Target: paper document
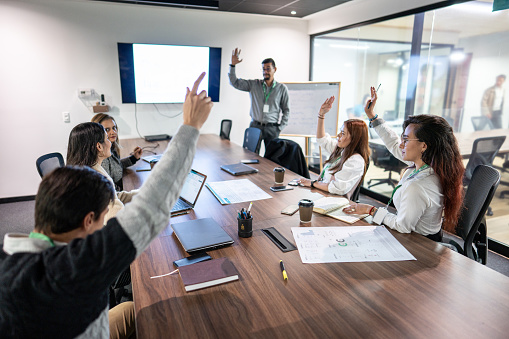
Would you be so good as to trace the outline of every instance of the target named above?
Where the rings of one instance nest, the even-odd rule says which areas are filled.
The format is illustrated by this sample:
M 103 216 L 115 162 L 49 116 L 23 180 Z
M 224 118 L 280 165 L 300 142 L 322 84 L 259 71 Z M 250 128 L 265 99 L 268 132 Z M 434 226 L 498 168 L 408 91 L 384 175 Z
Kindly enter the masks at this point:
M 292 232 L 303 263 L 358 262 L 391 261 L 416 260 L 414 256 L 404 248 L 384 226 L 348 226 L 346 227 L 292 227 Z
M 267 199 L 272 197 L 257 186 L 248 179 L 241 179 L 237 180 L 232 180 L 216 182 L 207 183 L 206 186 L 223 205 Z

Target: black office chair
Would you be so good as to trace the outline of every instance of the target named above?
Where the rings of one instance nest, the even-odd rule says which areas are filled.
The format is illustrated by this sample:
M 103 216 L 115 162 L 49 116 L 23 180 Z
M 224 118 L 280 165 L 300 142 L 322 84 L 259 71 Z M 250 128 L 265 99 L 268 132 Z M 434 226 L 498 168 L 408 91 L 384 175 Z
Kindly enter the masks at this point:
M 465 174 L 463 180 L 463 184 L 467 187 L 470 183 L 472 175 L 476 167 L 480 165 L 484 165 L 493 166 L 493 161 L 499 150 L 506 138 L 506 136 L 497 136 L 491 137 L 479 138 L 475 140 L 473 146 L 471 154 L 468 162 L 465 169 Z M 493 214 L 491 207 L 488 207 L 487 214 L 488 216 L 492 216 Z
M 277 138 L 270 141 L 266 148 L 264 157 L 296 173 L 304 177 L 309 179 L 310 177 L 305 157 L 299 144 L 291 140 Z
M 260 129 L 252 127 L 250 127 L 245 130 L 244 138 L 243 147 L 255 153 L 259 154 L 261 143 L 262 138 L 261 131 Z
M 493 161 L 503 143 L 505 142 L 506 136 L 496 136 L 490 137 L 480 138 L 476 139 L 473 144 L 472 151 L 465 169 L 465 174 L 463 182 L 467 186 L 470 182 L 473 173 L 475 169 L 479 165 L 486 165 L 493 166 Z
M 503 199 L 504 199 L 505 195 L 509 195 L 509 190 L 505 190 L 500 193 L 500 198 Z M 505 161 L 503 165 L 503 169 L 507 171 L 508 169 L 509 171 L 509 161 Z M 501 185 L 502 184 L 506 186 L 509 186 L 509 182 L 501 181 Z
M 483 264 L 486 264 L 488 249 L 486 220 L 484 216 L 499 184 L 500 180 L 500 173 L 492 167 L 487 165 L 479 165 L 475 169 L 471 177 L 471 181 L 464 198 L 464 202 L 456 229 L 456 233 L 464 240 L 462 245 L 456 241 L 451 239 L 445 245 L 453 249 L 466 256 Z
M 60 153 L 56 152 L 55 153 L 51 153 L 44 155 L 40 157 L 36 160 L 36 167 L 39 174 L 41 178 L 55 169 L 61 167 L 65 166 L 63 157 Z
M 111 286 L 110 295 L 110 308 L 115 306 L 121 303 L 123 297 L 127 298 L 128 300 L 132 300 L 132 294 L 130 294 L 127 287 L 131 285 L 131 276 L 130 267 L 129 267 L 121 273 L 115 280 Z
M 492 121 L 485 116 L 474 116 L 470 118 L 472 119 L 471 120 L 475 131 L 485 130 L 489 130 L 493 129 Z
M 379 179 L 375 178 L 368 180 L 368 188 L 370 188 L 382 184 L 389 184 L 394 188 L 399 180 L 393 179 L 392 176 L 392 172 L 400 173 L 402 169 L 406 168 L 408 166 L 406 164 L 400 161 L 391 154 L 385 146 L 386 145 L 370 142 L 369 145 L 372 151 L 371 155 L 374 165 L 378 167 L 383 168 L 385 172 L 389 172 L 388 178 L 381 178 Z
M 232 126 L 232 120 L 226 119 L 225 119 L 221 121 L 221 125 L 220 134 L 221 139 L 231 140 L 230 139 L 230 134 Z
M 364 181 L 364 180 L 359 183 L 354 191 L 350 197 L 350 200 L 358 203 L 359 201 L 360 192 L 362 185 L 363 187 Z M 369 168 L 369 161 L 366 168 L 366 174 Z

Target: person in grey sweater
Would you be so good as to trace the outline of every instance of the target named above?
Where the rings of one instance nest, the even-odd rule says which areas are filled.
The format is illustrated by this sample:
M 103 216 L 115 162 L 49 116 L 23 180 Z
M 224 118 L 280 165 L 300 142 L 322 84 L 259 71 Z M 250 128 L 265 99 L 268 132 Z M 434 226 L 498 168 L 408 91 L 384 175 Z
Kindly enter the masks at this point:
M 108 286 L 137 257 L 148 247 L 150 243 L 168 224 L 171 208 L 178 197 L 193 160 L 200 129 L 208 117 L 213 104 L 204 90 L 197 95 L 197 88 L 206 73 L 202 73 L 190 92 L 188 88 L 183 108 L 183 122 L 158 164 L 133 200 L 103 227 L 103 220 L 115 192 L 111 183 L 105 176 L 87 167 L 65 167 L 57 169 L 42 180 L 36 199 L 35 228 L 31 235 L 7 234 L 0 255 L 0 331 L 3 338 L 107 338 L 111 335 L 108 320 Z
M 118 135 L 118 127 L 114 118 L 108 114 L 102 113 L 97 113 L 92 117 L 91 122 L 95 122 L 101 124 L 106 131 L 108 138 L 112 145 L 111 148 L 111 156 L 103 161 L 101 165 L 109 176 L 114 180 L 116 191 L 123 191 L 123 185 L 122 178 L 125 169 L 135 164 L 140 158 L 143 151 L 138 145 L 129 157 L 120 158 L 120 147 Z

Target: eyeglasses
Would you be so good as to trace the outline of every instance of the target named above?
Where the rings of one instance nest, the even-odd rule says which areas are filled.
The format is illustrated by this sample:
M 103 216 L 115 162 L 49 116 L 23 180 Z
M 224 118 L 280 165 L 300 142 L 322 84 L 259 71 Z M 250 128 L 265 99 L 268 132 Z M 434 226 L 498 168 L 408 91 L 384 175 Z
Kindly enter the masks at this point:
M 412 139 L 402 138 L 401 140 L 401 144 L 402 142 L 405 147 L 406 145 L 409 141 L 421 141 L 418 139 Z

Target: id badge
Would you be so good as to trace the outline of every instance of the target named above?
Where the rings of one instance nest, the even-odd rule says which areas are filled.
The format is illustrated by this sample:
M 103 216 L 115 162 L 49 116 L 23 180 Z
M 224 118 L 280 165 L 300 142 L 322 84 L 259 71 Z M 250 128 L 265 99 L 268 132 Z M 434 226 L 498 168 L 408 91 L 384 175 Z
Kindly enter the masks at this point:
M 268 113 L 269 111 L 269 105 L 267 104 L 266 103 L 263 107 L 263 113 Z

